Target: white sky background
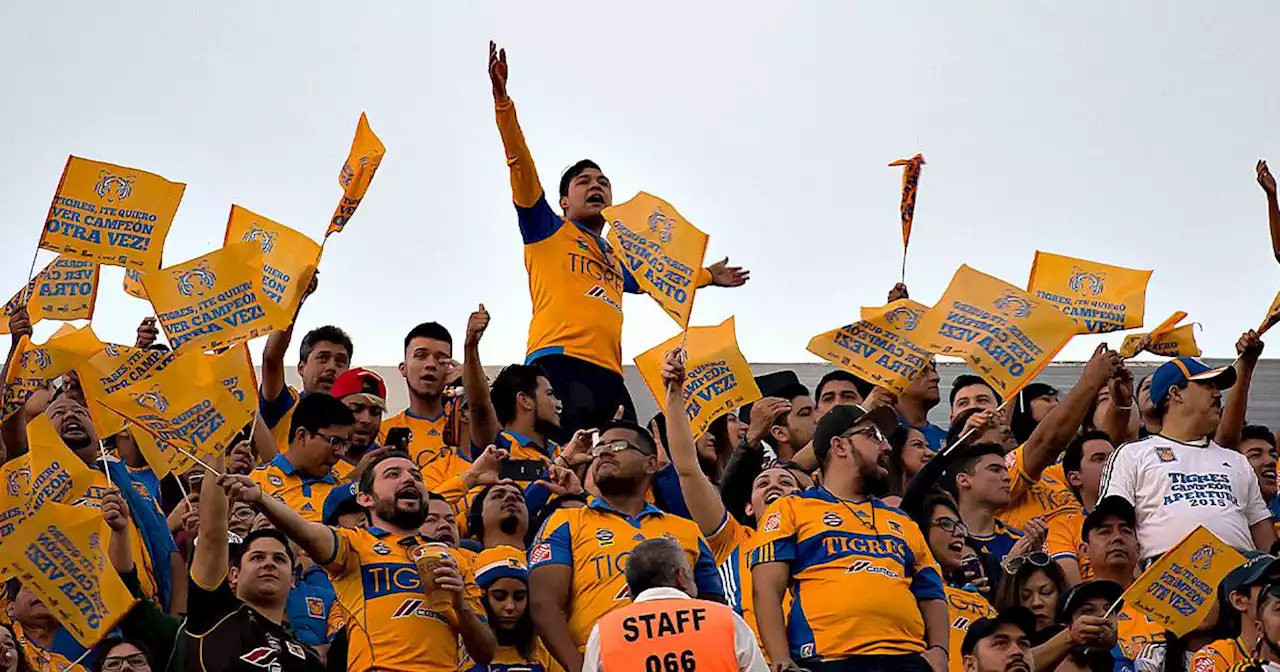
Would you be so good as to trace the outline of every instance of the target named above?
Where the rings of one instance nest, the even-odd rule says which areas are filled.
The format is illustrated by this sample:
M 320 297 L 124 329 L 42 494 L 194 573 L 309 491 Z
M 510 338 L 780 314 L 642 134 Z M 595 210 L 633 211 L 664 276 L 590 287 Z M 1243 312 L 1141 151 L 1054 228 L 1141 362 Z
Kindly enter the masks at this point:
M 509 50 L 512 95 L 544 183 L 554 193 L 560 170 L 582 156 L 602 163 L 620 203 L 642 189 L 667 199 L 711 237 L 707 262 L 727 255 L 753 272 L 746 288 L 699 292 L 693 323 L 710 325 L 736 314 L 740 344 L 751 361 L 817 361 L 803 349 L 811 336 L 854 320 L 861 305 L 879 305 L 900 271 L 900 171 L 885 164 L 923 151 L 926 157 L 906 278 L 915 299 L 932 304 L 961 262 L 1024 287 L 1036 248 L 1137 268 L 1155 268 L 1146 306 L 1148 328 L 1180 308 L 1205 327 L 1197 338 L 1208 356 L 1231 356 L 1240 331 L 1258 325 L 1280 283 L 1268 239 L 1264 196 L 1254 180 L 1254 162 L 1271 153 L 1280 173 L 1280 97 L 1274 85 L 1274 40 L 1280 5 L 1268 2 L 893 3 L 736 1 L 732 2 L 138 2 L 11 3 L 0 27 L 0 152 L 9 168 L 0 190 L 4 211 L 0 295 L 22 286 L 47 208 L 68 153 L 144 169 L 189 184 L 165 248 L 166 267 L 219 247 L 231 202 L 320 238 L 340 194 L 337 177 L 362 109 L 389 151 L 354 221 L 326 247 L 319 291 L 303 309 L 294 346 L 304 330 L 334 322 L 353 334 L 356 365 L 399 362 L 403 335 L 417 321 L 442 320 L 460 345 L 467 315 L 482 300 L 494 316 L 482 354 L 490 365 L 523 359 L 530 309 L 521 245 L 486 72 L 487 40 L 495 39 Z M 150 306 L 120 291 L 121 269 L 108 266 L 99 294 L 94 329 L 103 340 L 127 343 Z M 623 344 L 625 360 L 677 333 L 674 323 L 647 297 L 628 296 Z M 1099 339 L 1077 337 L 1059 358 L 1085 359 Z M 47 322 L 36 330 L 40 341 L 58 325 Z

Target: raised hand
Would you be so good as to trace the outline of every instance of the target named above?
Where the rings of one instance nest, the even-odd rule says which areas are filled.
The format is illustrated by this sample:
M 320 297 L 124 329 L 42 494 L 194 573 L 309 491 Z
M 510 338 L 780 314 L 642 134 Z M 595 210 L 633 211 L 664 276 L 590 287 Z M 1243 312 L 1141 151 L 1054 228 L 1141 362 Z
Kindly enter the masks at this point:
M 508 451 L 500 449 L 493 445 L 489 445 L 480 456 L 476 458 L 464 474 L 464 481 L 469 489 L 478 486 L 492 485 L 500 482 L 499 474 L 501 466 L 501 462 L 509 457 Z
M 262 498 L 263 492 L 256 482 L 248 475 L 228 473 L 221 477 L 219 484 L 226 492 L 231 502 L 244 502 L 255 506 Z
M 724 287 L 737 287 L 746 283 L 749 278 L 749 272 L 738 266 L 728 266 L 728 256 L 723 259 L 709 266 L 707 270 L 711 273 L 713 285 Z
M 766 397 L 752 404 L 749 416 L 749 423 L 746 436 L 749 446 L 757 446 L 763 438 L 771 429 L 777 416 L 783 413 L 789 413 L 793 407 L 788 400 L 775 397 Z
M 9 319 L 9 326 L 13 344 L 16 346 L 22 336 L 30 337 L 34 331 L 32 325 L 26 306 L 19 306 L 14 310 Z
M 1256 165 L 1257 181 L 1267 195 L 1272 198 L 1276 197 L 1277 191 L 1277 187 L 1276 182 L 1269 170 L 1265 160 L 1259 160 Z
M 896 283 L 893 288 L 888 292 L 887 303 L 892 303 L 893 301 L 910 298 L 909 297 L 907 286 L 903 283 Z
M 593 429 L 576 430 L 570 441 L 562 447 L 561 458 L 571 468 L 589 463 L 591 459 L 592 437 L 599 430 Z
M 488 69 L 495 103 L 505 102 L 508 98 L 507 90 L 508 70 L 505 49 L 499 49 L 494 41 L 489 42 L 489 62 Z
M 119 532 L 125 530 L 129 525 L 130 512 L 127 504 L 119 491 L 112 487 L 103 497 L 101 501 L 101 510 L 105 521 L 113 532 Z
M 147 348 L 156 342 L 159 334 L 159 330 L 156 325 L 156 317 L 144 317 L 136 331 L 136 347 L 141 348 Z
M 1108 349 L 1105 343 L 1098 346 L 1090 360 L 1086 364 L 1081 375 L 1081 381 L 1086 381 L 1095 389 L 1101 389 L 1111 379 L 1116 375 L 1118 369 L 1122 366 L 1123 362 L 1118 352 Z
M 1251 364 L 1256 364 L 1263 351 L 1264 345 L 1260 338 L 1258 333 L 1254 330 L 1250 330 L 1242 335 L 1238 341 L 1236 346 L 1237 352 L 1241 359 Z
M 481 339 L 490 322 L 490 315 L 482 303 L 481 303 L 476 311 L 471 314 L 468 321 L 466 330 L 465 345 L 468 347 L 478 346 Z
M 542 486 L 555 495 L 560 496 L 568 494 L 579 494 L 583 492 L 582 484 L 576 474 L 570 469 L 551 464 L 548 468 L 548 478 L 536 480 L 535 484 Z
M 256 461 L 248 441 L 241 441 L 234 446 L 230 452 L 226 471 L 229 473 L 244 474 L 248 474 L 256 467 Z
M 662 369 L 661 374 L 664 386 L 670 389 L 674 387 L 678 389 L 682 388 L 686 377 L 685 361 L 685 356 L 684 351 L 680 348 L 676 348 L 666 353 L 665 359 Z

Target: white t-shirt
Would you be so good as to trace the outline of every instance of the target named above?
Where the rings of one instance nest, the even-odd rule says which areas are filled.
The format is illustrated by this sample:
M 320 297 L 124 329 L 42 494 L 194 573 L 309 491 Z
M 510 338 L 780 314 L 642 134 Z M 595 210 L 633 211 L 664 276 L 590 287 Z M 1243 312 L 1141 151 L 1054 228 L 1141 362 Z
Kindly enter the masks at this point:
M 1255 548 L 1249 527 L 1272 516 L 1262 497 L 1255 473 L 1244 456 L 1210 441 L 1198 445 L 1182 443 L 1157 434 L 1144 439 L 1122 445 L 1111 454 L 1102 477 L 1100 497 L 1119 495 L 1134 505 L 1137 516 L 1137 534 L 1143 560 L 1163 554 L 1201 524 L 1228 545 L 1241 551 Z

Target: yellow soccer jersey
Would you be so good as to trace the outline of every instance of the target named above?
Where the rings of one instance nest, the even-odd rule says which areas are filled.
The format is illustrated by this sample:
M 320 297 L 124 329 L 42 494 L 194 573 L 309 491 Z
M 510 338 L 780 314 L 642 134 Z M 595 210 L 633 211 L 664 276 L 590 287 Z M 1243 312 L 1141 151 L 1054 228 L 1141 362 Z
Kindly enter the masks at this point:
M 1092 570 L 1088 558 L 1079 553 L 1079 548 L 1082 542 L 1081 538 L 1083 522 L 1086 514 L 1082 511 L 1077 512 L 1073 511 L 1054 516 L 1048 523 L 1048 530 L 1046 542 L 1047 550 L 1054 560 L 1073 559 L 1078 562 L 1082 580 L 1092 580 Z
M 331 472 L 320 478 L 308 475 L 295 467 L 284 454 L 277 454 L 272 461 L 253 470 L 250 475 L 266 494 L 284 503 L 297 512 L 309 522 L 322 522 L 324 500 L 339 484 L 336 473 Z
M 997 613 L 988 600 L 980 592 L 944 585 L 950 623 L 949 652 L 949 672 L 964 672 L 963 657 L 960 653 L 963 640 L 971 624 L 978 619 L 995 617 Z
M 1214 641 L 1195 652 L 1189 669 L 1193 672 L 1226 672 L 1235 664 L 1248 661 L 1249 657 L 1246 649 L 1237 638 Z
M 277 447 L 277 451 L 281 454 L 287 453 L 291 444 L 290 428 L 293 411 L 301 397 L 300 393 L 290 386 L 285 386 L 278 397 L 273 400 L 264 399 L 259 389 L 259 412 L 265 424 L 271 431 Z
M 1011 527 L 1022 530 L 1033 517 L 1043 516 L 1050 519 L 1060 513 L 1069 511 L 1080 512 L 1080 503 L 1070 490 L 1061 464 L 1051 465 L 1044 470 L 1039 481 L 1034 481 L 1028 476 L 1024 467 L 1024 446 L 1020 446 L 1006 456 L 1006 464 L 1009 470 L 1011 481 L 1010 504 L 1002 510 L 997 512 L 997 516 Z
M 455 672 L 458 658 L 458 639 L 450 623 L 457 618 L 450 606 L 445 613 L 432 611 L 429 607 L 417 569 L 400 543 L 403 538 L 376 527 L 365 529 L 331 528 L 335 537 L 335 556 L 323 564 L 331 577 L 346 626 L 349 644 L 348 672 Z M 459 558 L 459 565 L 466 583 L 466 598 L 471 609 L 483 617 L 484 612 L 469 562 Z
M 641 541 L 659 537 L 674 539 L 685 549 L 694 572 L 699 594 L 724 595 L 724 590 L 710 550 L 695 524 L 688 519 L 665 513 L 648 503 L 635 519 L 616 510 L 602 498 L 593 498 L 585 508 L 557 510 L 545 523 L 529 553 L 530 572 L 544 565 L 559 564 L 572 566 L 572 581 L 569 587 L 568 622 L 569 631 L 580 650 L 584 648 L 592 627 L 598 619 L 614 609 L 629 604 L 631 597 L 625 579 L 626 558 Z
M 946 599 L 941 574 L 917 525 L 904 513 L 873 497 L 861 503 L 839 499 L 823 488 L 813 488 L 781 498 L 769 507 L 759 528 L 760 540 L 751 555 L 751 566 L 774 562 L 787 562 L 791 570 L 790 590 L 794 598 L 787 619 L 787 633 L 793 659 L 837 660 L 857 655 L 897 655 L 923 652 L 925 629 L 917 601 Z
M 430 418 L 416 415 L 407 409 L 396 415 L 382 421 L 378 437 L 378 445 L 385 445 L 387 434 L 392 428 L 406 428 L 410 430 L 411 437 L 408 449 L 410 456 L 421 469 L 428 463 L 436 459 L 444 450 L 448 444 L 446 434 L 450 419 L 456 408 L 456 399 L 450 398 L 444 400 L 444 409 L 440 415 Z M 458 451 L 452 451 L 463 462 L 469 462 L 466 455 L 457 455 Z
M 759 643 L 760 639 L 755 613 L 750 566 L 750 553 L 759 539 L 755 529 L 743 525 L 726 512 L 720 527 L 706 539 L 720 573 L 728 604 L 741 615 L 751 628 Z M 783 599 L 784 618 L 791 607 L 792 595 L 788 592 Z
M 540 460 L 547 463 L 551 462 L 560 455 L 562 449 L 560 445 L 548 439 L 546 448 L 539 446 L 533 439 L 517 432 L 505 428 L 498 435 L 495 441 L 495 446 L 508 451 L 510 460 Z M 473 460 L 484 447 L 473 446 Z
M 487 666 L 470 662 L 468 667 L 459 667 L 460 672 L 563 672 L 563 668 L 552 657 L 539 638 L 535 634 L 533 642 L 533 647 L 528 656 L 521 655 L 515 646 L 498 646 L 492 662 Z

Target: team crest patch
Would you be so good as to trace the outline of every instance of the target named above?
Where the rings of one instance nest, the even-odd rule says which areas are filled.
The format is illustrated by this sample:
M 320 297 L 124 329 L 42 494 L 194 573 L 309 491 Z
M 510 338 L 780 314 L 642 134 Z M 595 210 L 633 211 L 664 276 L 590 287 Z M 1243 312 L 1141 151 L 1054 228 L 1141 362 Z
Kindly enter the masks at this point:
M 826 525 L 832 527 L 838 527 L 843 524 L 843 519 L 837 514 L 833 512 L 829 512 L 823 515 L 822 522 Z
M 306 603 L 308 615 L 313 618 L 325 618 L 323 601 L 318 596 L 306 596 Z
M 762 529 L 763 532 L 773 532 L 780 529 L 781 517 L 780 512 L 773 512 L 766 517 Z
M 614 535 L 612 531 L 604 528 L 598 528 L 595 534 L 595 536 L 601 548 L 612 546 L 614 542 Z
M 551 547 L 549 542 L 542 542 L 535 545 L 531 550 L 529 554 L 529 560 L 531 565 L 535 565 L 549 561 L 552 557 Z
M 1155 449 L 1156 455 L 1160 462 L 1164 463 L 1168 463 L 1177 461 L 1177 458 L 1172 448 L 1168 446 L 1157 446 Z
M 389 555 L 392 553 L 392 549 L 383 542 L 376 542 L 372 547 L 373 552 L 379 555 Z
M 290 654 L 294 655 L 296 657 L 305 659 L 306 655 L 304 650 L 300 644 L 290 641 L 286 641 L 286 646 Z
M 284 483 L 282 479 L 277 475 L 271 474 L 266 478 L 270 484 L 275 487 L 283 487 Z
M 134 490 L 145 499 L 151 499 L 150 494 L 144 484 L 135 481 L 131 483 Z
M 1216 550 L 1213 546 L 1206 544 L 1196 551 L 1191 558 L 1191 563 L 1194 568 L 1203 571 L 1207 571 L 1212 565 Z
M 1212 657 L 1208 657 L 1206 656 L 1196 661 L 1194 668 L 1194 672 L 1213 672 L 1214 668 L 1214 661 Z

